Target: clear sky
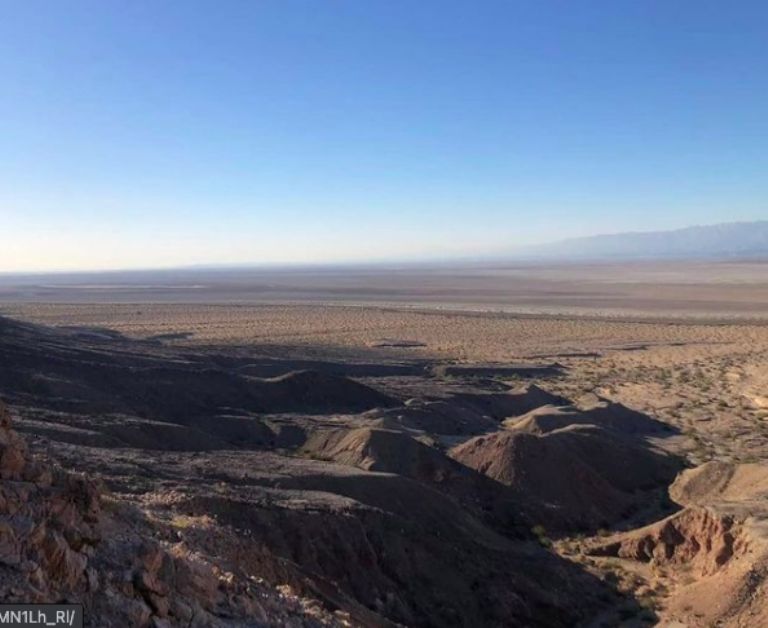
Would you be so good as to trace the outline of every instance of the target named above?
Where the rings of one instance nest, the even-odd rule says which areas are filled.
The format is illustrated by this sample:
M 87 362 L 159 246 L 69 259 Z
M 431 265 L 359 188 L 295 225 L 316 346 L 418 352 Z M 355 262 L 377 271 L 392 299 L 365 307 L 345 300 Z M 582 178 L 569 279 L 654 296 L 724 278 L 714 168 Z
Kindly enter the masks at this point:
M 0 0 L 0 271 L 47 269 L 149 267 L 210 263 L 327 261 L 495 254 L 519 245 L 593 233 L 657 229 L 768 217 L 768 2 L 708 0 L 438 0 Z

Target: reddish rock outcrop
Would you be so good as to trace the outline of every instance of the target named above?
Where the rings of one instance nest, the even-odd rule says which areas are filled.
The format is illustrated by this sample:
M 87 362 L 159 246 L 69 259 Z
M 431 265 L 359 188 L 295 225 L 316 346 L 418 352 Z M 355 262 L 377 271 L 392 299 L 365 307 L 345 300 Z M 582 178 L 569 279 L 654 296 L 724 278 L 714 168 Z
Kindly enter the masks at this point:
M 768 590 L 764 585 L 768 572 L 768 543 L 766 499 L 768 495 L 768 466 L 761 464 L 736 464 L 720 461 L 713 461 L 681 473 L 670 488 L 671 497 L 684 508 L 673 515 L 651 525 L 600 540 L 588 552 L 594 556 L 609 556 L 646 563 L 654 574 L 665 574 L 671 591 L 661 616 L 663 625 L 683 625 L 699 628 L 714 626 L 768 626 Z
M 713 574 L 732 558 L 747 551 L 748 545 L 741 533 L 741 525 L 733 516 L 703 507 L 691 507 L 650 526 L 621 535 L 618 539 L 600 545 L 592 550 L 591 554 L 613 556 L 646 562 L 652 561 L 658 565 L 690 565 L 698 575 L 704 576 Z

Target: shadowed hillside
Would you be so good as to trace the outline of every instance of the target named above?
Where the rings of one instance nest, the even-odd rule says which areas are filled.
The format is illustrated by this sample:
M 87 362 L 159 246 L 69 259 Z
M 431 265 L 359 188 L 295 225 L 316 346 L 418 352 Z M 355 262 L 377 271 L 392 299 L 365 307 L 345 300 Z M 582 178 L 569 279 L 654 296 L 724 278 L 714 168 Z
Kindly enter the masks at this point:
M 263 357 L 223 349 L 181 350 L 152 341 L 136 341 L 98 330 L 48 329 L 0 318 L 0 392 L 18 412 L 18 427 L 31 438 L 34 450 L 56 463 L 102 479 L 118 504 L 129 506 L 145 521 L 146 533 L 159 539 L 158 552 L 183 551 L 204 557 L 215 573 L 228 573 L 235 588 L 256 577 L 267 586 L 288 585 L 292 597 L 315 599 L 317 625 L 346 617 L 353 625 L 378 626 L 392 622 L 412 626 L 570 626 L 626 603 L 606 584 L 540 546 L 532 531 L 544 506 L 536 489 L 523 494 L 447 456 L 442 440 L 460 434 L 507 434 L 502 422 L 541 403 L 567 402 L 535 386 L 494 392 L 483 389 L 472 372 L 464 381 L 409 362 L 386 363 L 364 382 L 346 376 L 336 363 L 314 359 L 312 370 L 296 370 L 305 360 L 270 360 L 269 377 L 255 376 Z M 180 626 L 186 620 L 171 583 L 155 573 L 153 561 L 146 585 L 138 585 L 121 605 L 131 605 L 135 625 L 142 626 L 161 619 Z M 222 585 L 211 582 L 206 601 L 195 598 L 213 623 L 244 625 L 238 614 L 215 601 Z M 89 567 L 102 579 L 101 564 L 77 560 L 71 565 L 72 583 L 87 582 Z M 402 400 L 401 387 L 412 393 L 421 386 L 432 392 L 419 399 Z M 92 541 L 96 552 L 107 551 L 111 539 Z M 116 569 L 131 558 L 114 557 Z M 627 513 L 613 512 L 616 523 Z M 351 374 L 363 368 L 350 362 Z M 94 600 L 88 612 L 99 613 Z M 433 392 L 445 389 L 439 400 Z

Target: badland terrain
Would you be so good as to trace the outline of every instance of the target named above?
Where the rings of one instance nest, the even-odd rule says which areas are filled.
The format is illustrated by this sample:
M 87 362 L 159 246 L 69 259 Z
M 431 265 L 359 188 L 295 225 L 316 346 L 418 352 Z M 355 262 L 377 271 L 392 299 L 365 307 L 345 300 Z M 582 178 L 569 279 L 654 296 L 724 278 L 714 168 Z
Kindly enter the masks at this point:
M 768 320 L 768 286 L 761 262 L 745 262 L 440 269 L 291 272 L 190 271 L 186 274 L 4 278 L 0 290 L 0 476 L 0 595 L 4 601 L 76 601 L 85 604 L 87 621 L 93 626 L 768 626 Z

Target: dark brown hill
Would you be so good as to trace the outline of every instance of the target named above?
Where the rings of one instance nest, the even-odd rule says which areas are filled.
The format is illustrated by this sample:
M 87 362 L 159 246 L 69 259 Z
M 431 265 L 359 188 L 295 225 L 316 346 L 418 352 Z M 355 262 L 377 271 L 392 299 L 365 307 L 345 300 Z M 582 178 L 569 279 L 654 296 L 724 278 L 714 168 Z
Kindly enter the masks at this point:
M 665 489 L 680 468 L 677 462 L 640 444 L 632 443 L 605 430 L 589 425 L 573 425 L 542 434 L 517 431 L 501 431 L 474 438 L 452 449 L 450 455 L 460 462 L 510 487 L 527 501 L 540 504 L 537 512 L 530 514 L 549 530 L 593 530 L 614 525 L 634 514 L 649 501 L 649 493 Z

